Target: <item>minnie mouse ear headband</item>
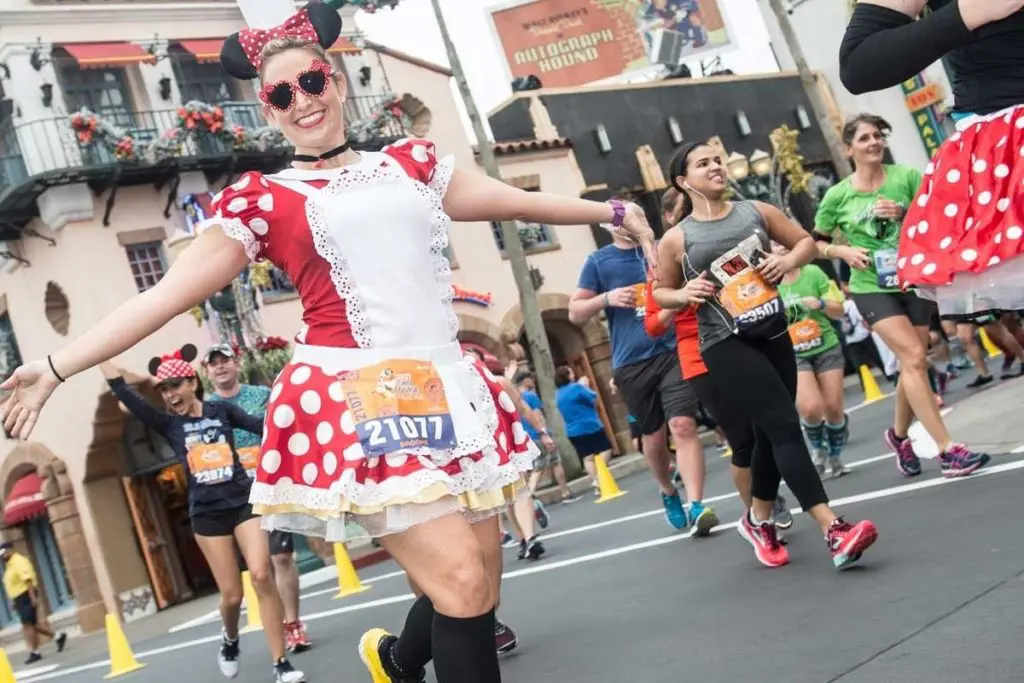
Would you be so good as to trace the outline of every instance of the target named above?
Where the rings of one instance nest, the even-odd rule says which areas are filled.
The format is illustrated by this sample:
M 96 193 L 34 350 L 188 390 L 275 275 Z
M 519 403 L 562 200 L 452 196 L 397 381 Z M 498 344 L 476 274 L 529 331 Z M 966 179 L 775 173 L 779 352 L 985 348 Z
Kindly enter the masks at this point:
M 331 48 L 337 40 L 342 30 L 342 19 L 337 11 L 318 1 L 314 1 L 279 24 L 268 28 L 249 28 L 229 36 L 224 42 L 221 52 L 221 62 L 228 73 L 241 80 L 257 79 L 262 63 L 262 52 L 268 43 L 276 39 L 291 37 L 318 44 L 325 49 Z M 240 0 L 239 4 L 249 24 L 253 25 L 265 17 L 260 12 L 261 8 L 250 8 L 247 3 Z M 258 0 L 260 4 L 271 5 L 271 0 Z
M 190 363 L 197 358 L 198 352 L 197 347 L 191 344 L 186 345 L 170 354 L 152 358 L 149 363 L 149 371 L 160 383 L 166 380 L 196 378 L 198 373 Z

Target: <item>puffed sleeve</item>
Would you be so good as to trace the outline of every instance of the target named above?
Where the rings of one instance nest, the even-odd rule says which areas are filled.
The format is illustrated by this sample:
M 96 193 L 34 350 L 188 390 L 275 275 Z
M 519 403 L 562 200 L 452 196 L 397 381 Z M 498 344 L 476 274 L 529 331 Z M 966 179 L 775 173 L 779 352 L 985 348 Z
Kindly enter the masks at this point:
M 265 258 L 274 206 L 274 199 L 269 182 L 260 173 L 250 172 L 245 174 L 234 184 L 224 190 L 213 198 L 212 207 L 214 215 L 198 225 L 197 233 L 219 224 L 226 235 L 242 243 L 250 260 L 256 262 Z
M 416 138 L 406 138 L 386 147 L 382 151 L 398 162 L 410 177 L 423 183 L 436 193 L 438 197 L 443 198 L 450 183 L 454 169 L 454 156 L 449 156 L 438 161 L 435 144 L 427 140 Z

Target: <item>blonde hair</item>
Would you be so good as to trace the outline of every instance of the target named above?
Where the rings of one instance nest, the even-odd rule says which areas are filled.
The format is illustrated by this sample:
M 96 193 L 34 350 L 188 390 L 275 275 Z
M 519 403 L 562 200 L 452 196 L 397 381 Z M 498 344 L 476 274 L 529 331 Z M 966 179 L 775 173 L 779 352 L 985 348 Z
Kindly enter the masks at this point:
M 325 49 L 317 43 L 312 42 L 293 36 L 287 36 L 275 39 L 268 42 L 261 52 L 261 62 L 260 75 L 262 79 L 263 70 L 268 60 L 272 57 L 293 49 L 304 49 L 312 53 L 315 57 L 328 64 L 332 63 Z

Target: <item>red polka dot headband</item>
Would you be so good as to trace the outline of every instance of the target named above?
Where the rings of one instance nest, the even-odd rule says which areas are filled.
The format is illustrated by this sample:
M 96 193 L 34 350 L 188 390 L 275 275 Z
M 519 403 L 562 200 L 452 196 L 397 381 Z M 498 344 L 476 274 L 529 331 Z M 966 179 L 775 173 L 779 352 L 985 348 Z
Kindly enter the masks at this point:
M 320 2 L 312 2 L 278 26 L 267 29 L 249 28 L 232 35 L 225 40 L 221 53 L 221 61 L 228 73 L 239 79 L 250 80 L 258 77 L 264 48 L 273 40 L 290 37 L 314 44 L 318 44 L 325 49 L 331 48 L 338 39 L 342 26 L 342 20 L 337 11 Z

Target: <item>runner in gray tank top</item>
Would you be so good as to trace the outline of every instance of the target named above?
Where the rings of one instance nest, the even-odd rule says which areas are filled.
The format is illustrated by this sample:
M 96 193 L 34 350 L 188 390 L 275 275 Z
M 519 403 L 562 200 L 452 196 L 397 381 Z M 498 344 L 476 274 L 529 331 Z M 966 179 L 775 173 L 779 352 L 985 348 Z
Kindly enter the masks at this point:
M 724 197 L 728 187 L 721 155 L 705 143 L 689 143 L 678 150 L 669 167 L 673 185 L 685 195 L 684 222 L 666 234 L 659 246 L 659 280 L 655 285 L 654 298 L 664 309 L 697 305 L 701 352 L 710 375 L 754 424 L 758 438 L 770 442 L 772 458 L 756 450 L 751 464 L 753 505 L 738 525 L 739 533 L 753 546 L 758 560 L 767 566 L 778 567 L 788 563 L 788 551 L 780 544 L 771 513 L 782 477 L 807 513 L 819 524 L 837 569 L 853 564 L 876 539 L 878 531 L 870 521 L 849 524 L 833 512 L 806 445 L 794 403 L 796 395 L 796 359 L 787 331 L 784 310 L 776 286 L 786 272 L 810 263 L 817 250 L 809 234 L 774 207 L 760 202 L 728 202 Z M 771 254 L 770 239 L 790 249 L 788 254 Z

